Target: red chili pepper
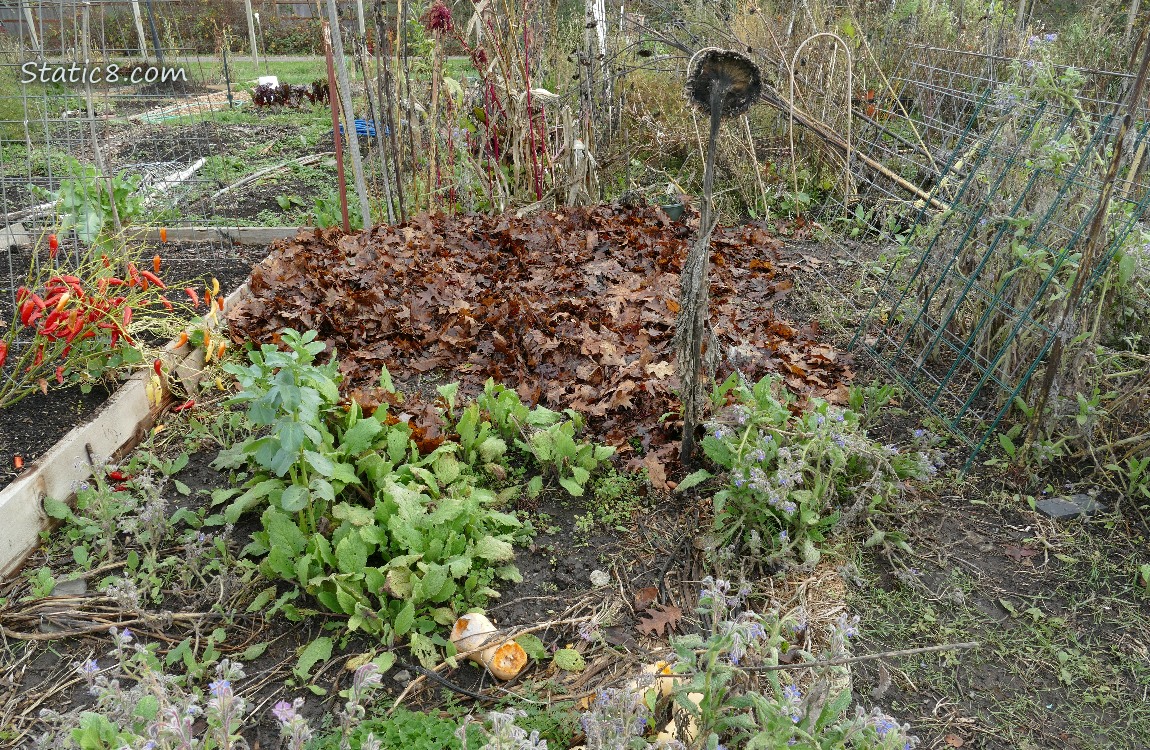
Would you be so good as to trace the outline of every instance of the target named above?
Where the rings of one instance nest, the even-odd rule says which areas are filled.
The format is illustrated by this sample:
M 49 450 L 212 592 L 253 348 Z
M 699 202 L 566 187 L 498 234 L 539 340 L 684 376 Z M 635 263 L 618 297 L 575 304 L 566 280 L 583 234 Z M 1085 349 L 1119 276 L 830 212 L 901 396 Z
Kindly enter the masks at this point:
M 140 280 L 136 266 L 133 262 L 128 262 L 128 285 L 133 287 L 140 284 Z
M 49 244 L 50 257 L 54 259 L 56 256 L 59 246 L 58 237 L 54 234 L 48 234 L 48 246 Z
M 193 400 L 189 400 L 179 405 L 172 408 L 172 412 L 182 412 L 189 409 L 194 407 L 196 403 L 194 399 Z
M 98 292 L 101 297 L 106 294 L 109 284 L 110 280 L 106 278 L 99 280 L 98 285 Z
M 31 292 L 25 287 L 21 286 L 17 291 L 16 298 L 16 302 L 19 303 L 23 302 L 28 296 Z
M 149 281 L 162 289 L 166 288 L 166 286 L 158 276 L 149 271 L 141 271 L 141 274 L 145 280 Z
M 199 308 L 199 298 L 195 290 L 189 287 L 184 290 L 187 295 L 188 295 L 192 302 L 193 308 Z
M 65 368 L 62 364 L 56 368 L 55 374 L 56 380 L 58 384 L 64 384 L 64 374 Z
M 116 484 L 113 489 L 118 492 L 123 492 L 128 490 L 128 486 L 125 484 Z
M 101 259 L 102 263 L 105 268 L 110 268 L 110 262 L 106 254 L 103 255 L 101 255 Z
M 157 376 L 162 376 L 163 361 L 159 359 L 155 359 L 153 364 L 153 368 Z
M 40 310 L 45 310 L 47 306 L 46 302 L 37 294 L 32 294 L 30 301 L 34 303 Z
M 114 277 L 109 279 L 108 280 L 108 284 L 112 286 L 124 286 L 127 282 L 118 278 Z
M 0 367 L 2 367 L 7 357 L 8 353 L 8 343 L 5 341 L 0 341 Z
M 123 327 L 126 332 L 130 324 L 132 317 L 132 308 L 128 307 L 125 307 L 123 313 L 122 319 Z
M 173 304 L 165 297 L 161 296 L 160 299 L 161 304 L 169 311 L 173 310 Z
M 43 359 L 44 349 L 42 344 L 37 347 L 37 348 L 33 364 L 33 367 L 38 366 L 42 363 Z
M 21 308 L 20 319 L 22 325 L 28 327 L 31 323 L 31 315 L 37 308 L 30 300 L 25 302 L 24 302 Z
M 130 477 L 119 470 L 115 470 L 108 472 L 108 478 L 113 481 L 118 482 L 122 482 L 127 480 Z

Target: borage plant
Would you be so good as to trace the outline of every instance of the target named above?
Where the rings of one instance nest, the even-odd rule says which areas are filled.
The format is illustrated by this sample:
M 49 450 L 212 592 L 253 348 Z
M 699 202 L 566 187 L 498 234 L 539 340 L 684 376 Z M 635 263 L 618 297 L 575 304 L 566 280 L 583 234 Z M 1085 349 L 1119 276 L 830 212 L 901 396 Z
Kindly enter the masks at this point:
M 751 387 L 737 372 L 714 390 L 711 403 L 716 417 L 707 424 L 708 433 L 701 443 L 706 455 L 717 468 L 720 484 L 714 494 L 714 524 L 719 546 L 741 542 L 769 562 L 781 562 L 797 556 L 804 563 L 816 564 L 821 554 L 817 546 L 835 524 L 849 524 L 884 508 L 901 493 L 901 481 L 908 478 L 927 479 L 935 470 L 942 457 L 924 432 L 921 448 L 905 452 L 869 438 L 860 425 L 857 413 L 811 398 L 805 411 L 795 409 L 795 398 L 774 377 L 766 377 Z M 703 468 L 690 475 L 679 485 L 680 491 L 698 485 L 715 475 Z M 903 542 L 895 533 L 882 532 L 871 522 L 873 529 L 885 542 Z

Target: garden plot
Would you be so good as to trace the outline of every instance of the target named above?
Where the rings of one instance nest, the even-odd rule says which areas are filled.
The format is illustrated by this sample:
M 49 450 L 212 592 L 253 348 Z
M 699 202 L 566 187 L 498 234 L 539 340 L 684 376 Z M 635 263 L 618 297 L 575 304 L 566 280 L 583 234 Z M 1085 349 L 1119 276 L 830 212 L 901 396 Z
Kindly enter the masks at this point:
M 693 493 L 668 495 L 664 461 L 670 428 L 658 423 L 668 404 L 666 385 L 646 390 L 643 383 L 670 379 L 662 370 L 670 338 L 664 321 L 674 300 L 676 261 L 687 231 L 656 211 L 607 207 L 485 227 L 477 217 L 433 234 L 423 225 L 342 237 L 310 232 L 280 246 L 253 280 L 254 298 L 266 305 L 294 298 L 270 273 L 291 260 L 304 264 L 308 247 L 338 248 L 367 273 L 372 242 L 394 248 L 373 258 L 381 282 L 396 271 L 425 280 L 419 262 L 447 263 L 447 254 L 412 252 L 426 237 L 445 236 L 468 247 L 467 265 L 492 267 L 503 252 L 506 274 L 537 294 L 509 300 L 515 307 L 498 310 L 498 280 L 478 272 L 475 289 L 462 287 L 446 266 L 434 270 L 473 294 L 481 283 L 493 286 L 473 299 L 498 346 L 484 347 L 481 327 L 444 332 L 452 347 L 420 347 L 445 313 L 414 283 L 404 322 L 379 341 L 389 346 L 397 383 L 374 360 L 356 360 L 346 340 L 357 326 L 333 327 L 330 320 L 352 310 L 301 304 L 262 314 L 315 316 L 328 341 L 311 334 L 278 333 L 284 351 L 266 347 L 248 363 L 210 372 L 196 406 L 165 418 L 135 455 L 102 470 L 79 490 L 75 508 L 50 502 L 47 511 L 64 522 L 25 575 L 8 585 L 0 621 L 15 651 L 5 712 L 16 718 L 9 738 L 26 744 L 55 724 L 33 710 L 51 701 L 54 712 L 84 708 L 90 684 L 109 701 L 108 681 L 121 669 L 150 686 L 161 668 L 190 675 L 164 691 L 157 712 L 191 704 L 206 712 L 207 724 L 193 731 L 216 732 L 223 681 L 252 711 L 248 739 L 273 744 L 275 724 L 266 707 L 277 699 L 314 694 L 302 716 L 318 721 L 340 705 L 339 693 L 372 662 L 397 680 L 390 693 L 436 706 L 436 692 L 549 707 L 557 746 L 576 741 L 575 719 L 591 694 L 624 696 L 608 710 L 641 715 L 653 732 L 672 718 L 669 705 L 646 703 L 613 691 L 626 687 L 642 666 L 668 657 L 667 642 L 708 622 L 715 656 L 748 649 L 747 632 L 774 645 L 744 657 L 764 663 L 841 655 L 853 633 L 833 566 L 817 567 L 807 550 L 817 525 L 789 526 L 793 545 L 772 514 L 742 525 L 711 518 L 709 504 Z M 704 446 L 733 454 L 759 448 L 766 429 L 781 445 L 828 450 L 824 472 L 845 458 L 828 438 L 831 428 L 849 436 L 867 463 L 884 449 L 863 437 L 855 417 L 814 395 L 849 400 L 849 369 L 836 352 L 769 314 L 799 263 L 762 226 L 725 231 L 716 237 L 717 258 L 739 258 L 755 275 L 718 273 L 715 300 L 722 344 L 749 362 L 763 362 L 752 374 L 785 372 L 752 388 L 728 378 L 715 402 L 721 411 Z M 475 668 L 444 669 L 448 625 L 467 607 L 483 606 L 533 660 L 526 674 L 507 691 Z M 703 547 L 680 529 L 712 526 L 733 547 L 758 544 L 780 570 L 796 555 L 808 561 L 803 579 L 773 584 L 755 608 L 782 607 L 762 618 L 742 610 L 749 592 L 707 576 Z M 841 722 L 854 722 L 826 701 L 846 683 L 834 665 L 791 677 L 785 702 L 765 701 L 763 710 L 803 712 L 812 721 L 828 709 Z M 548 372 L 563 372 L 546 352 L 604 371 L 581 382 L 590 431 L 577 411 L 559 411 L 526 403 L 515 390 L 484 382 L 493 371 L 537 399 L 579 399 L 579 392 L 549 394 Z M 294 425 L 316 418 L 302 435 L 310 447 L 297 455 L 313 476 L 306 492 L 275 469 L 303 446 L 292 446 Z M 818 423 L 790 409 L 781 376 L 805 394 Z M 556 337 L 532 350 L 516 333 L 526 330 L 518 314 Z M 615 437 L 631 463 L 647 469 L 638 475 L 609 467 L 615 448 L 598 441 Z M 564 328 L 572 319 L 552 298 L 596 321 L 596 329 Z M 895 471 L 874 463 L 871 486 L 897 487 Z M 219 402 L 218 383 L 238 378 L 238 403 Z M 579 299 L 572 281 L 592 272 L 595 295 Z M 146 717 L 126 732 L 169 732 Z M 250 307 L 236 315 L 236 333 L 256 320 Z M 351 272 L 329 263 L 331 279 L 350 284 Z M 877 714 L 856 721 L 856 731 L 873 733 Z M 396 720 L 362 726 L 397 732 Z M 625 391 L 630 403 L 613 403 L 610 391 Z M 55 656 L 33 644 L 53 640 Z M 334 386 L 342 378 L 348 387 L 342 398 Z

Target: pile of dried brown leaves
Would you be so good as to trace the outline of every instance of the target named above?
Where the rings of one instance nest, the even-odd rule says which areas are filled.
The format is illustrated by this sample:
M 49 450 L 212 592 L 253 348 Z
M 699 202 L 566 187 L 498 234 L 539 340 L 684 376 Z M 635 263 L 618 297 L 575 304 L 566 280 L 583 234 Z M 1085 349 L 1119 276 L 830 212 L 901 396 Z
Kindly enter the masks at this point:
M 461 394 L 476 394 L 489 377 L 517 389 L 525 401 L 584 412 L 595 437 L 634 455 L 629 439 L 638 437 L 654 483 L 661 484 L 675 451 L 676 429 L 658 418 L 677 409 L 672 340 L 679 295 L 679 272 L 693 232 L 689 225 L 671 222 L 659 209 L 600 206 L 537 213 L 524 219 L 506 215 L 422 216 L 400 227 L 382 226 L 346 236 L 335 230 L 312 230 L 279 245 L 252 273 L 249 297 L 230 315 L 231 335 L 238 342 L 275 342 L 282 328 L 315 329 L 340 358 L 345 390 L 368 402 L 384 364 L 399 383 L 427 373 L 441 374 L 444 382 L 459 381 Z M 817 327 L 797 327 L 774 316 L 773 305 L 790 290 L 803 256 L 787 252 L 765 224 L 717 229 L 712 240 L 711 319 L 726 369 L 735 363 L 750 379 L 777 372 L 796 393 L 840 400 L 852 374 L 847 356 L 817 342 Z

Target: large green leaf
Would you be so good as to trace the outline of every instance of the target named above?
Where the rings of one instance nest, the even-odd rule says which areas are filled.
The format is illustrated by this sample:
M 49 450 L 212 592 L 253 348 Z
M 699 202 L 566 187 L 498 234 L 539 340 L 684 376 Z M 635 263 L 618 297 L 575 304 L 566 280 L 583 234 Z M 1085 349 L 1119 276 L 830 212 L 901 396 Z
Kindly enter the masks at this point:
M 393 626 L 397 635 L 402 636 L 408 633 L 414 624 L 415 616 L 414 602 L 408 601 L 397 615 Z
M 344 434 L 340 448 L 347 455 L 355 456 L 363 452 L 371 447 L 375 438 L 384 428 L 375 417 L 369 417 L 359 421 Z
M 509 542 L 490 536 L 485 536 L 476 543 L 473 549 L 473 555 L 490 561 L 503 561 L 512 559 L 514 556 L 514 551 L 512 546 Z
M 298 678 L 305 681 L 309 678 L 311 670 L 317 663 L 325 661 L 331 657 L 333 646 L 332 638 L 321 636 L 307 645 L 302 652 L 293 671 Z
M 336 545 L 335 550 L 337 565 L 340 571 L 347 573 L 362 573 L 366 566 L 368 554 L 368 547 L 358 533 L 352 533 L 347 536 Z
M 310 499 L 310 494 L 307 488 L 299 485 L 292 484 L 285 489 L 281 496 L 278 504 L 285 512 L 299 512 L 308 506 Z

